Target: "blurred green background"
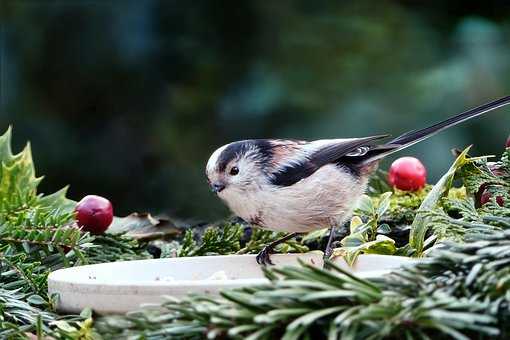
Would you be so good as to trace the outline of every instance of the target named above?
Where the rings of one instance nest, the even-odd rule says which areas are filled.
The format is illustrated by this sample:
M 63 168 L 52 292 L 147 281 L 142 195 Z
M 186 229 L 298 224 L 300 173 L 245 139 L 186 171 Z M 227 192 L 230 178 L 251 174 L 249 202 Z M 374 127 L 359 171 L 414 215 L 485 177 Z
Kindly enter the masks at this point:
M 227 211 L 208 189 L 204 175 L 204 165 L 211 152 L 222 144 L 239 139 L 269 137 L 288 137 L 304 139 L 362 136 L 383 133 L 399 134 L 406 130 L 424 126 L 494 98 L 510 94 L 510 3 L 506 1 L 225 1 L 48 1 L 0 0 L 0 129 L 13 123 L 15 145 L 19 149 L 26 140 L 31 140 L 38 173 L 47 175 L 41 186 L 44 192 L 54 191 L 66 184 L 71 184 L 70 196 L 76 200 L 89 193 L 104 195 L 112 200 L 119 216 L 141 210 L 181 217 L 211 220 L 227 215 Z M 431 183 L 447 169 L 452 160 L 450 148 L 475 144 L 474 154 L 499 154 L 509 132 L 510 109 L 506 108 L 446 132 L 394 156 L 415 155 L 428 167 Z

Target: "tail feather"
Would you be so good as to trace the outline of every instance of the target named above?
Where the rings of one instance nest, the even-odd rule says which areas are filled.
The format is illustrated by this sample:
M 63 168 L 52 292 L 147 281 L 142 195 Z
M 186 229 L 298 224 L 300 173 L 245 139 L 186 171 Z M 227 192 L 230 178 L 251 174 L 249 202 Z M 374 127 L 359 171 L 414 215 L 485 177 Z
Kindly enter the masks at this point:
M 468 120 L 479 116 L 496 109 L 510 104 L 510 96 L 506 96 L 466 111 L 443 121 L 422 129 L 407 132 L 391 140 L 383 145 L 376 147 L 364 156 L 360 163 L 364 164 L 370 163 L 393 153 L 411 146 L 432 136 L 446 129 Z

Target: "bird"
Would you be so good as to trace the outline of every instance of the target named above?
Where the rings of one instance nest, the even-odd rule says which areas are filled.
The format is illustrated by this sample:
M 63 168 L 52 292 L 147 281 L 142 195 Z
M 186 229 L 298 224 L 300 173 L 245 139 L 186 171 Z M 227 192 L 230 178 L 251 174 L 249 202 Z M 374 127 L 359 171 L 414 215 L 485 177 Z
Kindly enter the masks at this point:
M 423 129 L 412 130 L 392 139 L 386 134 L 357 138 L 325 139 L 309 141 L 286 139 L 250 139 L 233 142 L 222 146 L 213 152 L 207 162 L 205 172 L 211 189 L 228 207 L 233 213 L 253 226 L 269 230 L 290 233 L 285 236 L 265 246 L 256 257 L 256 261 L 261 265 L 273 264 L 270 257 L 277 245 L 301 234 L 319 229 L 330 228 L 329 238 L 325 251 L 325 256 L 331 255 L 335 229 L 341 226 L 351 218 L 354 210 L 366 189 L 370 175 L 374 173 L 380 160 L 389 155 L 418 143 L 446 129 L 506 105 L 510 103 L 510 95 L 471 109 Z

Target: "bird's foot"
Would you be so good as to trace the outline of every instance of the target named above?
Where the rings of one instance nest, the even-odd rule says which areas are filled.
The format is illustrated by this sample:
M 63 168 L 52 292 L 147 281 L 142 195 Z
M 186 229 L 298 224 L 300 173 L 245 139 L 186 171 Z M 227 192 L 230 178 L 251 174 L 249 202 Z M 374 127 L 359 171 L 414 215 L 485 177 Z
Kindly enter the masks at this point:
M 269 265 L 273 265 L 275 264 L 271 261 L 270 256 L 273 252 L 273 248 L 272 247 L 268 245 L 263 248 L 256 257 L 256 260 L 259 265 L 263 265 L 264 266 Z
M 339 245 L 339 243 L 337 240 L 336 242 L 332 242 L 332 244 L 328 244 L 324 252 L 324 259 L 330 259 L 333 254 L 334 254 L 335 250 Z
M 327 245 L 324 252 L 324 260 L 328 260 L 331 256 L 333 253 L 335 246 L 336 242 L 334 242 L 335 234 L 335 224 L 332 223 L 332 227 L 331 227 L 329 236 L 328 240 Z
M 333 247 L 329 246 L 325 249 L 324 255 L 324 259 L 329 259 L 333 253 Z

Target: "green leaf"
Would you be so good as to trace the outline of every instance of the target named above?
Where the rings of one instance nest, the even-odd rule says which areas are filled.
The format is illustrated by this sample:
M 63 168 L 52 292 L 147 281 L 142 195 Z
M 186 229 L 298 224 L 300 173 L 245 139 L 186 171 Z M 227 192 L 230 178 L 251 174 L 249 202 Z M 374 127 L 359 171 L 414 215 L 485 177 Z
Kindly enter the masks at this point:
M 300 327 L 309 327 L 312 323 L 317 321 L 317 320 L 322 318 L 331 314 L 337 313 L 344 310 L 346 308 L 343 306 L 337 306 L 333 307 L 322 309 L 306 314 L 298 318 L 291 323 L 287 327 L 287 331 L 291 331 L 296 330 Z M 294 337 L 286 335 L 281 339 L 294 339 Z
M 359 201 L 357 209 L 364 215 L 372 216 L 375 212 L 375 209 L 372 200 L 369 196 L 365 195 L 363 195 Z
M 345 255 L 343 256 L 347 264 L 352 267 L 356 261 L 358 257 L 362 252 L 360 251 L 358 247 L 350 249 L 348 247 Z
M 68 322 L 64 321 L 55 321 L 51 323 L 59 329 L 66 332 L 70 332 L 69 333 L 78 331 L 78 329 L 70 325 Z
M 392 255 L 397 251 L 394 240 L 390 238 L 383 235 L 377 235 L 376 240 L 374 241 L 368 242 L 364 244 L 360 247 L 360 250 L 365 253 L 371 254 Z
M 176 227 L 174 223 L 168 219 L 154 217 L 148 213 L 134 213 L 124 217 L 115 217 L 107 232 L 111 234 L 119 234 L 124 233 L 138 240 L 145 240 L 171 238 L 175 237 L 181 234 L 182 230 Z
M 468 158 L 467 154 L 471 147 L 468 147 L 460 154 L 450 168 L 440 179 L 434 186 L 419 207 L 416 217 L 411 226 L 410 237 L 409 243 L 416 251 L 414 256 L 422 256 L 423 250 L 423 244 L 426 232 L 428 231 L 427 219 L 422 212 L 431 211 L 439 202 L 442 197 L 447 194 L 452 185 L 456 171 L 463 166 L 475 160 L 474 158 Z
M 325 228 L 321 229 L 310 232 L 302 238 L 302 242 L 304 243 L 308 242 L 322 239 L 326 234 L 330 228 Z
M 80 316 L 85 319 L 91 318 L 92 316 L 92 309 L 90 308 L 86 308 L 81 311 Z
M 47 303 L 47 301 L 45 300 L 40 296 L 36 294 L 35 294 L 28 297 L 27 302 L 31 304 L 32 305 L 46 305 Z
M 386 223 L 384 224 L 379 225 L 377 229 L 377 233 L 384 234 L 389 234 L 391 231 L 391 227 L 387 224 Z
M 377 211 L 379 217 L 383 216 L 388 209 L 390 205 L 390 199 L 392 195 L 392 192 L 386 192 L 380 196 L 380 200 Z
M 11 146 L 12 128 L 13 127 L 9 126 L 6 132 L 1 136 L 0 137 L 0 160 L 5 163 L 11 162 L 13 157 Z
M 76 206 L 76 202 L 65 197 L 67 193 L 69 187 L 67 186 L 52 194 L 42 197 L 39 201 L 41 205 L 50 208 L 55 209 L 59 208 L 62 213 L 73 212 Z
M 355 234 L 364 224 L 362 220 L 359 216 L 353 216 L 350 222 L 350 234 Z
M 365 242 L 364 238 L 361 235 L 357 234 L 352 234 L 354 235 L 349 235 L 342 239 L 341 244 L 345 247 L 351 248 L 360 246 L 361 245 Z
M 36 193 L 36 189 L 42 178 L 36 178 L 32 158 L 30 144 L 27 144 L 22 152 L 12 157 L 10 161 L 2 160 L 0 184 L 0 197 L 11 197 L 15 196 L 22 197 L 26 199 L 35 198 Z

